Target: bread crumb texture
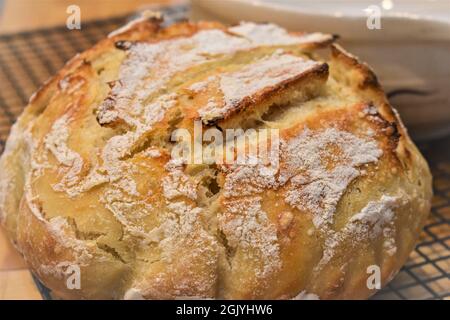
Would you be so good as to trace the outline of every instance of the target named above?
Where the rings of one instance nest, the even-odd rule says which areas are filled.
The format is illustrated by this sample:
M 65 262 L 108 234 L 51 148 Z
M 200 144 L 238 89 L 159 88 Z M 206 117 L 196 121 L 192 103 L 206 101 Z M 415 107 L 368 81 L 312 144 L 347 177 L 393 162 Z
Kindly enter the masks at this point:
M 71 60 L 34 95 L 12 130 L 0 162 L 0 218 L 11 239 L 27 260 L 32 271 L 60 298 L 155 299 L 203 298 L 238 299 L 363 299 L 375 293 L 366 286 L 368 266 L 379 265 L 383 286 L 407 259 L 430 208 L 431 178 L 427 164 L 411 141 L 398 116 L 389 104 L 371 69 L 336 44 L 334 36 L 318 33 L 289 32 L 273 24 L 242 23 L 231 28 L 213 22 L 181 23 L 162 29 L 159 18 L 152 17 L 132 23 Z M 277 129 L 279 133 L 278 166 L 270 166 L 266 163 L 232 165 L 220 163 L 184 164 L 170 157 L 174 146 L 170 135 L 177 129 L 193 130 L 196 119 L 205 128 Z M 69 290 L 66 285 L 67 268 L 75 265 L 81 269 L 81 289 Z

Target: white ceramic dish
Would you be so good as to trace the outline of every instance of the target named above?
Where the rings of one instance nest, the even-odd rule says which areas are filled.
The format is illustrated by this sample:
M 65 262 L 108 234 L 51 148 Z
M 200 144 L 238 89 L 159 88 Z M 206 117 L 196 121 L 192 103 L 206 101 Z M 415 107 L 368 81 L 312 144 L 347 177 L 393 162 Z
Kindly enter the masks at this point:
M 195 20 L 204 19 L 218 20 L 227 23 L 236 23 L 240 21 L 262 21 L 276 23 L 292 30 L 319 31 L 341 35 L 340 43 L 351 52 L 359 56 L 374 68 L 385 90 L 389 93 L 392 104 L 399 110 L 413 137 L 420 140 L 440 137 L 450 133 L 450 0 L 387 0 L 381 1 L 349 0 L 320 1 L 304 0 L 216 0 L 192 0 L 191 18 Z M 367 7 L 376 5 L 381 14 L 380 21 L 381 29 L 368 29 L 367 24 Z

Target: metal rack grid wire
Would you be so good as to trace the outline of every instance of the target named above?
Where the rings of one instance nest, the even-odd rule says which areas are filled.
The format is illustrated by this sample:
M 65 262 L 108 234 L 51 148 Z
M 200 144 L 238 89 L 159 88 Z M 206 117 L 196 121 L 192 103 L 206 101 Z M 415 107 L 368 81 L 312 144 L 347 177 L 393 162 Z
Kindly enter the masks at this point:
M 127 22 L 129 17 L 124 16 L 105 20 L 93 21 L 83 24 L 81 30 L 71 30 L 61 27 L 4 35 L 0 37 L 0 155 L 3 150 L 10 128 L 26 104 L 31 94 L 47 79 L 57 72 L 74 54 L 90 47 L 109 33 Z M 429 143 L 418 145 L 429 162 L 434 178 L 434 194 L 432 212 L 422 233 L 418 244 L 407 263 L 393 280 L 371 299 L 450 299 L 450 249 L 450 137 Z M 166 23 L 185 19 L 188 7 L 184 6 L 156 8 L 164 13 Z M 35 278 L 38 287 L 44 299 L 52 298 L 50 292 Z

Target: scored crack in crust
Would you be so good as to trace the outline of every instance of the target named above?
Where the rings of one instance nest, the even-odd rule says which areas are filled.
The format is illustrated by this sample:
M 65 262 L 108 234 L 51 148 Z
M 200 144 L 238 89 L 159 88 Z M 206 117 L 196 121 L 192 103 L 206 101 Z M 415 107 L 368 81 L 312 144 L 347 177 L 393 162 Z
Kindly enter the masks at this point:
M 212 22 L 180 23 L 162 29 L 160 16 L 153 16 L 130 24 L 74 58 L 35 94 L 13 128 L 0 162 L 0 219 L 11 239 L 40 280 L 60 298 L 166 299 L 184 298 L 269 299 L 314 299 L 366 298 L 375 292 L 366 286 L 368 265 L 380 265 L 382 285 L 386 284 L 406 261 L 430 209 L 431 177 L 427 164 L 412 142 L 369 67 L 337 45 L 334 36 L 318 33 L 290 33 L 273 24 L 242 23 L 231 28 Z M 279 165 L 182 164 L 171 158 L 171 133 L 176 129 L 194 131 L 194 120 L 200 120 L 205 128 L 279 129 Z M 67 268 L 75 264 L 81 269 L 81 286 L 80 290 L 68 290 L 65 280 Z M 320 49 L 331 48 L 331 57 L 321 57 Z

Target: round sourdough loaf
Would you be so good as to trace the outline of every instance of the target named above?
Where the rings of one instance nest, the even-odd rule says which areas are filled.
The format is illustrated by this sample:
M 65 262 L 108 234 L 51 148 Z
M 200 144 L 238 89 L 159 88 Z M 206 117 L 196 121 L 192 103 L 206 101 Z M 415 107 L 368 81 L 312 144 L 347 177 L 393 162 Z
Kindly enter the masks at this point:
M 431 177 L 427 164 L 409 137 L 398 116 L 390 105 L 370 68 L 334 43 L 336 37 L 319 33 L 290 33 L 272 24 L 243 23 L 230 27 L 210 22 L 182 23 L 163 28 L 158 16 L 133 22 L 71 60 L 33 96 L 12 130 L 0 163 L 0 215 L 3 226 L 40 280 L 59 298 L 165 299 L 180 298 L 260 299 L 360 299 L 369 297 L 375 290 L 366 283 L 374 266 L 379 267 L 381 284 L 385 285 L 407 260 L 430 209 Z M 171 137 L 176 130 L 193 133 L 196 126 L 204 131 L 213 127 L 219 132 L 240 128 L 252 144 L 263 128 L 279 135 L 267 140 L 272 148 L 268 158 L 277 162 L 234 163 L 215 161 L 181 161 L 172 156 L 176 144 Z

